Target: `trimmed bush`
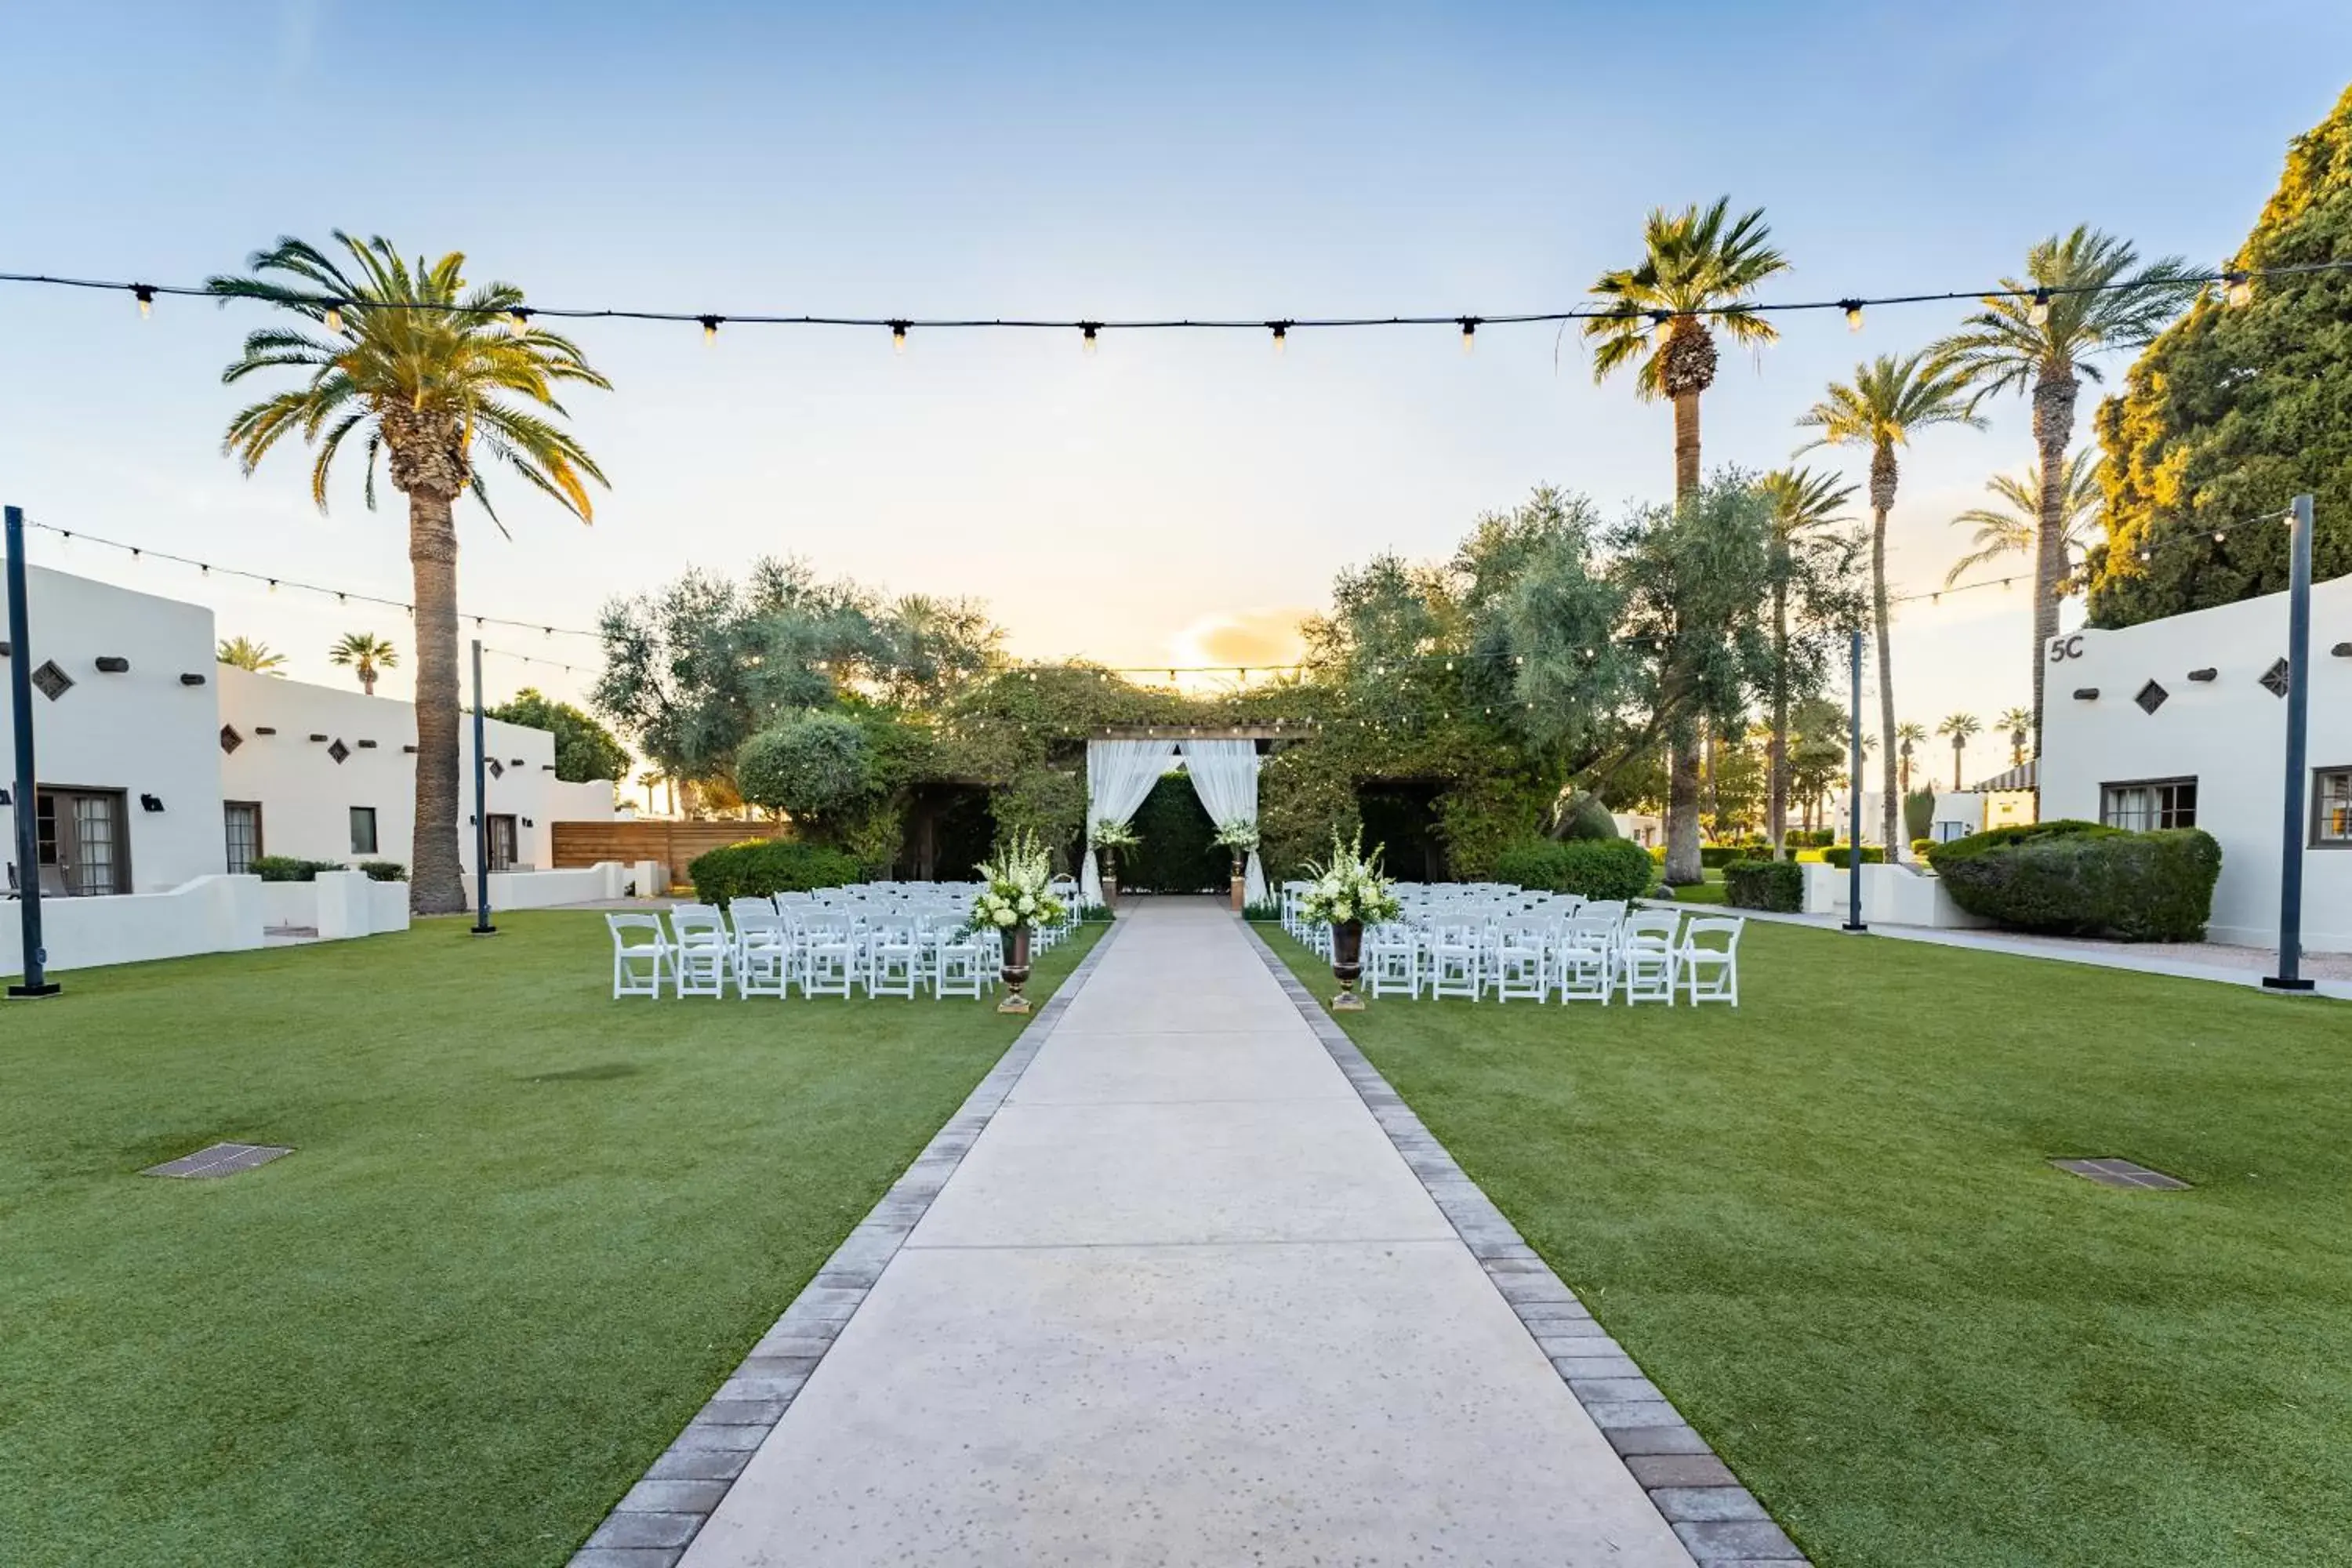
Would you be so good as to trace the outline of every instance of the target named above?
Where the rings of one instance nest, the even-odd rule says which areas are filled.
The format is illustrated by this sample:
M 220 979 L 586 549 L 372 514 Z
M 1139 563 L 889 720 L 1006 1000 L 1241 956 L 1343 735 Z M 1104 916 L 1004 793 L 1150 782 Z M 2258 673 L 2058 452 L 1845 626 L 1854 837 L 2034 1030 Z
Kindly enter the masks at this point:
M 2131 832 L 2084 821 L 2063 820 L 2000 828 L 1935 846 L 1929 862 L 1960 908 L 2011 929 L 2056 934 L 2111 937 L 2126 941 L 2202 941 L 2221 861 L 2221 848 L 2210 835 L 2196 828 Z
M 1836 845 L 1822 850 L 1822 863 L 1841 868 L 1850 868 L 1853 858 L 1853 847 L 1846 845 Z M 1877 846 L 1864 846 L 1862 853 L 1863 864 L 1884 863 L 1885 857 L 1884 848 Z
M 1801 913 L 1803 901 L 1803 872 L 1797 862 L 1752 859 L 1732 861 L 1725 869 L 1726 901 L 1733 906 L 1773 912 Z
M 403 863 L 382 860 L 363 861 L 356 868 L 372 880 L 381 882 L 404 882 L 407 879 L 407 870 Z
M 265 882 L 312 882 L 320 872 L 338 872 L 348 868 L 340 862 L 314 860 L 281 856 L 260 856 L 250 860 L 248 870 Z
M 1935 839 L 1924 837 L 1913 838 L 1910 845 L 1910 850 L 1914 858 L 1924 860 L 1935 846 Z
M 1629 838 L 1553 841 L 1547 839 L 1524 840 L 1503 850 L 1496 860 L 1495 879 L 1530 889 L 1577 894 L 1594 900 L 1628 900 L 1644 895 L 1655 880 L 1655 866 L 1649 852 Z
M 872 792 L 876 780 L 872 749 L 866 731 L 854 719 L 830 711 L 813 711 L 751 736 L 738 752 L 735 765 L 736 784 L 743 800 L 797 817 L 824 817 L 855 805 Z
M 761 898 L 785 891 L 802 891 L 845 885 L 860 880 L 861 866 L 854 857 L 840 851 L 785 839 L 754 839 L 712 850 L 696 858 L 687 869 L 698 901 L 719 904 L 739 897 Z
M 1714 844 L 1701 846 L 1701 860 L 1703 868 L 1722 869 L 1738 860 L 1754 858 L 1758 849 L 1764 847 L 1743 844 Z

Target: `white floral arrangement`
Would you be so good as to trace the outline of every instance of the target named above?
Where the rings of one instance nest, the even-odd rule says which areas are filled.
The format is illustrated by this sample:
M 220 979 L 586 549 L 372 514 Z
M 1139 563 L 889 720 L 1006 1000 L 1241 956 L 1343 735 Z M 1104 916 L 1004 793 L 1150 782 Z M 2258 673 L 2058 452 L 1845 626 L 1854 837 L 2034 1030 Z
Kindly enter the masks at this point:
M 1090 847 L 1097 849 L 1122 850 L 1133 848 L 1140 844 L 1140 837 L 1130 825 L 1106 817 L 1096 820 L 1089 830 L 1088 840 Z
M 1309 863 L 1310 885 L 1300 900 L 1300 912 L 1308 921 L 1337 926 L 1354 920 L 1368 927 L 1396 920 L 1402 912 L 1391 881 L 1380 868 L 1381 850 L 1377 847 L 1369 857 L 1363 854 L 1360 829 L 1352 842 L 1343 844 L 1334 832 L 1330 859 L 1320 867 Z
M 974 899 L 970 923 L 972 929 L 1034 926 L 1060 921 L 1067 914 L 1064 901 L 1050 890 L 1052 869 L 1050 855 L 1034 834 L 1018 833 L 1001 846 L 995 858 L 977 868 L 985 887 Z
M 1213 839 L 1214 843 L 1228 849 L 1238 857 L 1256 852 L 1260 844 L 1260 833 L 1255 821 L 1236 817 L 1220 825 Z

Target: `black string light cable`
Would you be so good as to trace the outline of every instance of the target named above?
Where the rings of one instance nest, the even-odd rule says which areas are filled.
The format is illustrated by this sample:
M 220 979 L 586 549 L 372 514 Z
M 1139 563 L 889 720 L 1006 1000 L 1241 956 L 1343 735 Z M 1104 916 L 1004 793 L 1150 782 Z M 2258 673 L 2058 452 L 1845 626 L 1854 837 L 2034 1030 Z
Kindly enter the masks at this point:
M 2044 321 L 2053 297 L 2218 284 L 2227 303 L 2247 303 L 2255 282 L 2352 268 L 2352 257 L 2256 268 L 2224 268 L 2207 273 L 2157 279 L 2126 278 L 2098 283 L 1907 292 L 1883 295 L 1738 303 L 1692 310 L 1613 305 L 1532 311 L 1244 318 L 1158 316 L 1115 320 L 1086 318 L 856 316 L 524 304 L 492 308 L 433 301 L 343 299 L 289 291 L 288 300 L 317 309 L 331 331 L 340 330 L 345 311 L 405 310 L 505 319 L 512 331 L 528 333 L 534 320 L 615 321 L 695 325 L 711 342 L 724 326 L 887 328 L 895 348 L 903 352 L 911 331 L 992 329 L 1076 331 L 1088 353 L 1108 331 L 1265 331 L 1278 353 L 1296 331 L 1442 326 L 1456 328 L 1467 353 L 1480 326 L 1557 324 L 1583 321 L 1647 319 L 1661 326 L 1678 319 L 1837 311 L 1858 331 L 1867 308 L 2000 300 L 2026 300 L 2031 320 Z M 131 294 L 144 317 L 158 298 L 252 299 L 216 293 L 205 286 L 117 280 L 30 272 L 0 272 L 0 283 Z

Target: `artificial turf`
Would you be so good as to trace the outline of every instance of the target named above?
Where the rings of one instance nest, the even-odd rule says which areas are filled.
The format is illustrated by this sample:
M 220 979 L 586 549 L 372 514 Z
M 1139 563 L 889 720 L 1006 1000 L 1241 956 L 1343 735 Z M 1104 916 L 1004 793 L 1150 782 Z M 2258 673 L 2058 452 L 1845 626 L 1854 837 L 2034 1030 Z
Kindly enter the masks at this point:
M 1002 1053 L 1022 1024 L 973 1001 L 609 1001 L 608 939 L 596 917 L 553 912 L 502 917 L 499 937 L 476 941 L 457 920 L 430 921 L 397 937 L 67 973 L 63 997 L 0 1010 L 0 1561 L 45 1564 L 560 1564 L 656 1457 Z M 220 1140 L 292 1145 L 294 1155 L 220 1181 L 143 1178 L 137 1171 Z M 1040 962 L 1033 995 L 1048 995 L 1099 928 Z
M 1823 1568 L 2345 1564 L 2352 1555 L 2352 1005 L 2025 958 L 1750 922 L 1743 942 L 1738 1010 L 1381 1000 L 1343 1025 L 1457 1159 Z M 2053 1156 L 2126 1156 L 2195 1184 L 2185 1193 L 2108 1190 L 2049 1166 Z M 1274 931 L 1292 968 L 1328 993 L 1328 970 Z

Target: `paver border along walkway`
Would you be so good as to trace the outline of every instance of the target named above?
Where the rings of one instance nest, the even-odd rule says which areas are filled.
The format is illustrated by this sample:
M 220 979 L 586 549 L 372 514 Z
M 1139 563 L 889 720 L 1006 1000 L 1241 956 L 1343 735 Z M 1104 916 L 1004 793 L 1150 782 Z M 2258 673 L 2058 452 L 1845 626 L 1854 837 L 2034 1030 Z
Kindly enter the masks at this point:
M 1119 933 L 1115 921 L 1022 1031 L 951 1118 L 818 1271 L 720 1388 L 570 1560 L 570 1568 L 672 1568 L 784 1413 L 871 1288 L 1029 1065 Z

